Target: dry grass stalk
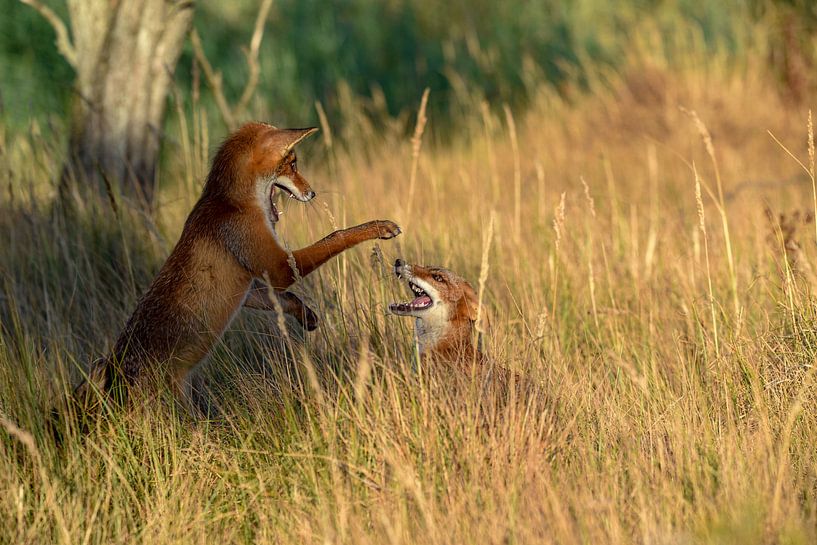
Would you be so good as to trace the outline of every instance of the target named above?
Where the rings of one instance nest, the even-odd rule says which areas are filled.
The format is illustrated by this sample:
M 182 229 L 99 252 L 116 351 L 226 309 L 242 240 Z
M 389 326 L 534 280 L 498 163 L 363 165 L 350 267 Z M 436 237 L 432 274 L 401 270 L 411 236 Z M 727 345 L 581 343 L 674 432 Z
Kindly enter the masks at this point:
M 31 458 L 45 494 L 47 506 L 53 516 L 60 534 L 62 543 L 67 544 L 72 543 L 71 533 L 64 516 L 55 491 L 34 437 L 27 431 L 19 427 L 0 412 L 0 426 L 11 436 L 20 442 L 25 448 Z
M 331 210 L 331 209 L 326 201 L 322 201 L 322 207 L 328 218 L 333 231 L 340 229 L 334 215 Z
M 596 217 L 596 213 L 594 200 L 591 195 L 589 187 L 586 181 L 583 176 L 580 176 L 580 180 L 583 187 L 584 194 L 592 217 L 594 218 Z
M 555 235 L 555 247 L 557 254 L 564 234 L 565 212 L 566 205 L 565 207 L 566 192 L 562 192 L 560 196 L 560 200 L 555 210 L 553 222 L 553 228 Z
M 489 104 L 485 101 L 480 102 L 480 111 L 482 122 L 484 142 L 486 149 L 489 166 L 491 193 L 492 198 L 495 203 L 500 198 L 500 194 L 498 170 L 496 156 L 494 146 L 494 119 Z
M 288 345 L 290 342 L 290 338 L 288 330 L 286 327 L 284 311 L 278 298 L 275 294 L 275 290 L 272 286 L 268 273 L 264 273 L 263 279 L 266 286 L 268 299 L 275 310 L 276 324 L 282 336 Z
M 364 403 L 368 384 L 371 376 L 372 368 L 371 355 L 369 349 L 368 342 L 364 341 L 359 348 L 359 353 L 355 375 L 354 389 L 355 401 L 360 404 Z
M 596 298 L 596 290 L 595 277 L 593 267 L 592 254 L 588 260 L 588 281 L 591 300 L 592 312 L 595 326 L 598 330 L 599 326 L 598 309 Z
M 698 131 L 714 169 L 716 182 L 717 194 L 716 204 L 720 216 L 729 269 L 735 320 L 739 322 L 741 314 L 741 309 L 738 294 L 737 274 L 733 252 L 728 220 L 726 212 L 724 195 L 719 165 L 715 154 L 715 150 L 710 132 L 695 110 L 689 110 L 680 106 L 681 111 L 691 117 Z
M 817 174 L 815 171 L 815 144 L 812 111 L 809 109 L 808 118 L 808 146 L 809 168 L 809 174 L 812 184 L 813 210 L 815 217 L 817 217 Z M 815 223 L 815 241 L 817 241 L 817 220 Z
M 416 186 L 416 180 L 422 143 L 422 139 L 427 121 L 426 112 L 427 105 L 430 92 L 430 88 L 426 88 L 423 93 L 418 111 L 415 128 L 411 141 L 412 149 L 412 159 L 409 182 L 408 194 L 406 206 L 407 211 L 411 212 Z
M 544 220 L 547 209 L 546 204 L 545 175 L 544 168 L 540 162 L 536 160 L 535 167 L 538 189 L 538 214 L 540 222 L 544 224 Z
M 537 320 L 537 323 L 534 335 L 534 340 L 539 340 L 543 338 L 547 327 L 548 321 L 548 312 L 546 308 L 539 313 Z
M 328 119 L 322 104 L 319 100 L 315 100 L 315 106 L 319 119 L 322 130 L 322 135 L 327 149 L 331 150 L 333 146 L 333 141 L 331 129 Z
M 704 254 L 705 258 L 710 311 L 713 331 L 713 335 L 716 357 L 720 358 L 720 344 L 718 332 L 718 323 L 716 313 L 716 306 L 712 280 L 712 274 L 710 262 L 708 240 L 706 227 L 705 212 L 701 191 L 701 180 L 693 163 L 693 169 L 695 180 L 695 197 L 699 223 L 699 227 L 703 240 Z
M 555 209 L 553 223 L 553 228 L 555 236 L 554 245 L 554 252 L 551 258 L 551 269 L 553 277 L 551 309 L 555 321 L 557 314 L 556 309 L 560 267 L 559 264 L 559 253 L 561 241 L 564 234 L 565 214 L 565 203 L 566 193 L 562 191 L 559 203 Z
M 494 236 L 494 228 L 496 213 L 492 210 L 490 216 L 488 227 L 483 239 L 478 289 L 478 305 L 476 325 L 477 331 L 485 333 L 483 321 L 484 321 L 484 315 L 483 304 L 485 288 L 489 271 L 489 255 L 491 246 Z
M 522 221 L 521 218 L 521 169 L 519 149 L 516 126 L 512 112 L 506 103 L 503 107 L 508 127 L 513 157 L 514 186 L 514 235 L 517 241 L 521 240 Z

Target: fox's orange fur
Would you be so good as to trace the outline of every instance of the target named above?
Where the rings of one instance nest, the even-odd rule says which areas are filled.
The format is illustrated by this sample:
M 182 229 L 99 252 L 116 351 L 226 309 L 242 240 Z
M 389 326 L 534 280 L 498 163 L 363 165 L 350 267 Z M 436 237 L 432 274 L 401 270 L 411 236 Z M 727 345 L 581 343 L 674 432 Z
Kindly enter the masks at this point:
M 257 308 L 271 308 L 263 277 L 275 291 L 283 291 L 300 276 L 306 276 L 334 256 L 355 245 L 368 240 L 392 238 L 400 233 L 399 227 L 391 221 L 374 221 L 335 232 L 312 245 L 292 252 L 297 274 L 288 260 L 289 256 L 278 240 L 275 230 L 278 212 L 272 199 L 275 191 L 281 190 L 304 203 L 315 195 L 297 168 L 294 146 L 318 129 L 279 129 L 264 123 L 249 123 L 230 135 L 216 153 L 201 196 L 188 217 L 179 241 L 129 319 L 110 356 L 95 365 L 90 374 L 91 382 L 105 391 L 118 381 L 129 387 L 151 377 L 167 380 L 183 400 L 187 401 L 187 377 L 191 370 L 203 360 L 243 304 Z M 294 295 L 286 293 L 281 299 L 283 309 L 294 314 L 308 327 L 314 327 L 314 317 Z

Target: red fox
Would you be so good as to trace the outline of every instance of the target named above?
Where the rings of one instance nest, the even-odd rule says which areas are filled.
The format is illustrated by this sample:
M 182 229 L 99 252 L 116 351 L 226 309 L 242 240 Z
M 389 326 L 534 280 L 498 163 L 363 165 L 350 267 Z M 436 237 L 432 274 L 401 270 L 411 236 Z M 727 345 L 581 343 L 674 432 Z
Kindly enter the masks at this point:
M 482 394 L 480 402 L 482 408 L 489 414 L 510 395 L 511 390 L 517 394 L 523 390 L 534 391 L 528 381 L 508 369 L 499 366 L 481 351 L 475 340 L 479 306 L 477 294 L 473 288 L 465 279 L 444 268 L 408 264 L 397 258 L 394 267 L 395 275 L 406 282 L 414 297 L 412 301 L 389 304 L 390 313 L 400 316 L 410 316 L 415 318 L 415 333 L 422 359 L 430 359 L 435 364 L 428 368 L 429 373 L 445 387 L 441 395 L 452 394 L 472 378 L 478 378 Z
M 393 315 L 415 317 L 415 332 L 421 355 L 451 362 L 470 362 L 476 356 L 478 363 L 483 363 L 488 360 L 474 345 L 475 327 L 478 311 L 478 298 L 473 288 L 466 280 L 450 271 L 442 268 L 409 264 L 398 258 L 394 265 L 394 271 L 397 277 L 405 281 L 415 297 L 411 302 L 391 303 L 388 308 Z
M 394 222 L 385 220 L 373 221 L 334 232 L 314 244 L 288 254 L 278 239 L 275 227 L 280 215 L 274 200 L 277 191 L 305 203 L 316 195 L 298 169 L 294 147 L 318 128 L 280 129 L 264 123 L 248 123 L 230 135 L 216 153 L 201 196 L 186 221 L 180 239 L 127 322 L 110 355 L 94 364 L 87 379 L 76 391 L 78 397 L 87 396 L 90 384 L 104 392 L 140 384 L 152 376 L 168 382 L 179 399 L 190 408 L 189 374 L 207 355 L 242 305 L 263 309 L 272 309 L 266 282 L 277 292 L 282 292 L 300 276 L 306 276 L 336 255 L 362 242 L 375 239 L 391 239 L 402 232 Z M 316 317 L 294 294 L 284 292 L 278 299 L 284 311 L 293 314 L 308 329 L 315 329 Z

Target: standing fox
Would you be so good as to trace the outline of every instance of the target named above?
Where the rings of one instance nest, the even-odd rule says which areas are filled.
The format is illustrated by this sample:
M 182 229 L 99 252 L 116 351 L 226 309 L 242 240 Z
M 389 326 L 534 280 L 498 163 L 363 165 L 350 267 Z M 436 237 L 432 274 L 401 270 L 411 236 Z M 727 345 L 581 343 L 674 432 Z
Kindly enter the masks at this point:
M 308 329 L 314 329 L 316 318 L 291 292 L 278 295 L 280 305 L 273 305 L 266 285 L 281 293 L 299 277 L 307 275 L 338 254 L 364 241 L 393 238 L 402 232 L 396 224 L 387 220 L 374 221 L 334 232 L 312 245 L 289 253 L 282 247 L 274 228 L 280 217 L 273 198 L 277 190 L 302 202 L 310 201 L 316 194 L 298 171 L 294 146 L 318 129 L 278 129 L 265 123 L 249 123 L 230 135 L 216 153 L 201 196 L 187 219 L 179 241 L 129 319 L 110 356 L 95 363 L 86 381 L 76 389 L 77 399 L 88 399 L 91 384 L 106 394 L 118 384 L 125 387 L 140 384 L 152 377 L 167 381 L 182 402 L 190 404 L 188 375 L 207 355 L 242 305 L 268 310 L 278 306 L 295 316 Z

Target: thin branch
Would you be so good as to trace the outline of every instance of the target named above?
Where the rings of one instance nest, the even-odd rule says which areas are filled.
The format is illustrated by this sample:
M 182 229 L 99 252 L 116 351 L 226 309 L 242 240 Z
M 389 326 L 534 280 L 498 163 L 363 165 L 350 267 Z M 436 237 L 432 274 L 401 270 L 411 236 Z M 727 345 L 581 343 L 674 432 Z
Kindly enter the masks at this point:
M 68 31 L 64 23 L 52 9 L 42 3 L 38 0 L 20 0 L 22 3 L 30 6 L 39 12 L 42 17 L 52 26 L 56 34 L 56 38 L 55 43 L 58 50 L 70 65 L 75 69 L 77 68 L 77 55 L 76 50 L 70 39 Z
M 191 32 L 191 40 L 196 60 L 201 66 L 206 79 L 214 94 L 215 99 L 224 121 L 230 131 L 237 128 L 237 120 L 246 109 L 258 85 L 260 70 L 258 59 L 260 48 L 264 33 L 264 27 L 272 5 L 272 0 L 263 0 L 255 22 L 253 34 L 248 48 L 243 48 L 249 71 L 248 79 L 240 97 L 236 104 L 231 106 L 224 93 L 223 83 L 221 73 L 214 70 L 207 58 L 202 45 L 200 37 L 195 29 Z
M 263 38 L 265 23 L 272 5 L 272 0 L 265 0 L 259 9 L 249 50 L 244 50 L 249 70 L 249 74 L 247 83 L 236 107 L 235 112 L 241 113 L 248 104 L 254 93 L 258 83 L 260 71 L 258 60 L 260 45 Z
M 212 90 L 218 107 L 229 130 L 233 130 L 236 125 L 233 113 L 227 101 L 223 91 L 221 73 L 216 73 L 206 57 L 197 31 L 194 28 L 191 33 L 191 41 L 196 59 L 201 66 L 206 79 Z

